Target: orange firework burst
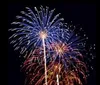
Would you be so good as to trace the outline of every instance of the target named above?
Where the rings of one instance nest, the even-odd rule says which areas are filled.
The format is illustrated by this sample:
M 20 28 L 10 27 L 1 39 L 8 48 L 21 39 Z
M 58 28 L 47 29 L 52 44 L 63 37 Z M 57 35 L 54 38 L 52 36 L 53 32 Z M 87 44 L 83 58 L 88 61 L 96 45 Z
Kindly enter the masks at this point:
M 53 43 L 51 46 L 51 48 L 58 54 L 56 55 L 60 55 L 60 56 L 64 54 L 64 53 L 69 51 L 69 46 L 61 42 L 59 43 Z

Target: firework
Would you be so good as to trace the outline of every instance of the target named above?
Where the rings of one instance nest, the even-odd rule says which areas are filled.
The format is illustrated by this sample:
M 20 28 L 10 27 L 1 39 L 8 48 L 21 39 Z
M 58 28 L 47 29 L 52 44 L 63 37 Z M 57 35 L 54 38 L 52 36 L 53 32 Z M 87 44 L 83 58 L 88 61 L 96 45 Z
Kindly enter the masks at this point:
M 40 10 L 39 12 L 36 7 L 34 7 L 36 12 L 35 14 L 30 8 L 26 7 L 27 11 L 28 12 L 22 11 L 21 12 L 22 16 L 16 16 L 17 20 L 16 22 L 12 22 L 13 25 L 17 27 L 15 27 L 8 30 L 13 31 L 14 31 L 14 34 L 8 39 L 14 39 L 10 42 L 15 46 L 13 46 L 15 49 L 16 50 L 20 49 L 20 54 L 23 55 L 24 55 L 25 60 L 22 66 L 22 68 L 21 70 L 25 72 L 27 76 L 26 77 L 25 84 L 28 85 L 33 85 L 31 84 L 40 85 L 74 85 L 74 83 L 78 85 L 82 85 L 84 83 L 81 81 L 85 81 L 86 83 L 86 76 L 87 68 L 85 62 L 84 64 L 84 59 L 87 55 L 84 52 L 88 51 L 86 49 L 86 42 L 88 38 L 86 35 L 81 33 L 82 29 L 81 27 L 78 31 L 76 26 L 70 25 L 66 23 L 63 23 L 64 18 L 58 18 L 60 14 L 60 13 L 53 17 L 52 16 L 55 9 L 54 9 L 50 11 L 48 7 L 44 8 L 41 5 Z
M 66 59 L 64 64 L 63 59 L 64 59 L 63 56 L 64 58 L 63 54 L 61 59 L 60 57 L 60 62 L 58 62 L 57 57 L 54 61 L 54 58 L 51 62 L 48 58 L 47 61 L 48 61 L 47 64 L 47 81 L 48 79 L 47 84 L 50 85 L 54 85 L 52 84 L 57 85 L 55 84 L 62 85 L 70 85 L 70 84 L 74 85 L 74 81 L 75 82 L 80 85 L 82 85 L 82 83 L 81 79 L 83 78 L 83 79 L 86 83 L 86 77 L 85 72 L 86 74 L 87 70 L 85 63 L 81 61 L 77 58 L 76 59 L 74 58 L 68 58 L 67 61 Z M 37 60 L 39 59 L 38 57 L 42 58 L 39 60 L 43 59 L 44 56 L 43 55 L 43 51 L 40 51 L 40 49 L 35 49 L 34 53 L 33 51 L 29 58 L 27 58 L 23 64 L 22 70 L 26 73 L 27 76 L 26 81 L 27 81 L 26 85 L 33 85 L 31 84 L 40 85 L 38 84 L 42 85 L 44 84 L 45 74 L 44 72 L 46 71 L 44 70 L 45 68 L 43 64 L 44 64 L 44 61 L 43 60 L 41 61 Z M 47 57 L 49 56 L 53 57 L 51 58 L 58 56 L 54 54 L 52 54 L 48 51 L 45 53 L 48 54 Z M 69 56 L 64 56 L 67 57 Z M 79 77 L 81 76 L 82 78 Z M 66 65 L 68 66 L 65 66 Z
M 9 38 L 14 40 L 11 41 L 12 44 L 14 44 L 15 51 L 16 50 L 20 48 L 21 48 L 21 54 L 22 54 L 27 51 L 29 52 L 31 50 L 35 49 L 35 48 L 43 46 L 43 38 L 45 38 L 45 41 L 46 47 L 49 47 L 50 44 L 55 41 L 59 41 L 59 36 L 58 34 L 59 30 L 63 24 L 63 18 L 58 19 L 58 18 L 60 14 L 57 14 L 56 17 L 55 15 L 53 19 L 51 19 L 54 11 L 54 9 L 50 11 L 49 12 L 49 8 L 47 6 L 46 9 L 41 6 L 40 9 L 40 10 L 39 12 L 35 6 L 35 10 L 37 13 L 35 14 L 30 8 L 26 7 L 26 8 L 28 12 L 29 13 L 27 13 L 23 11 L 21 11 L 21 14 L 23 14 L 23 16 L 16 16 L 17 20 L 18 19 L 16 22 L 12 22 L 12 24 L 17 25 L 16 28 L 12 28 L 8 30 L 13 31 L 14 31 L 14 34 Z

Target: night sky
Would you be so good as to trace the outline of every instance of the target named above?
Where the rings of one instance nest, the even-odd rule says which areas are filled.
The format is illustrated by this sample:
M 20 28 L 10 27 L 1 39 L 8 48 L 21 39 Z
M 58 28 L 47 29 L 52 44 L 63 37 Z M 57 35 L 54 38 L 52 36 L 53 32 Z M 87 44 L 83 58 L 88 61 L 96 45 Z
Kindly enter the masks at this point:
M 16 15 L 20 15 L 20 11 L 24 11 L 27 6 L 31 8 L 31 9 L 35 7 L 35 5 L 38 9 L 40 6 L 40 5 L 47 6 L 52 10 L 54 8 L 56 8 L 54 15 L 55 14 L 61 13 L 61 17 L 63 17 L 65 21 L 65 22 L 69 22 L 72 21 L 74 25 L 78 25 L 83 28 L 89 38 L 89 43 L 93 44 L 96 43 L 96 5 L 92 3 L 73 3 L 69 2 L 71 3 L 63 2 L 47 2 L 49 3 L 44 2 L 40 1 L 42 2 L 36 0 L 37 2 L 32 1 L 28 0 L 29 1 L 23 1 L 25 2 L 19 1 L 14 2 L 9 1 L 8 4 L 8 27 L 7 31 L 11 26 L 10 23 L 14 21 L 15 21 L 15 17 Z M 13 49 L 12 45 L 9 44 L 9 40 L 8 42 L 8 85 L 23 85 L 24 79 L 23 73 L 20 72 L 20 59 L 18 57 L 18 52 L 15 52 Z M 96 71 L 95 58 L 92 62 L 94 69 L 93 71 L 90 71 L 90 78 L 89 76 L 88 81 L 87 85 L 96 85 Z M 8 33 L 8 37 L 12 34 Z M 33 10 L 34 12 L 34 9 Z

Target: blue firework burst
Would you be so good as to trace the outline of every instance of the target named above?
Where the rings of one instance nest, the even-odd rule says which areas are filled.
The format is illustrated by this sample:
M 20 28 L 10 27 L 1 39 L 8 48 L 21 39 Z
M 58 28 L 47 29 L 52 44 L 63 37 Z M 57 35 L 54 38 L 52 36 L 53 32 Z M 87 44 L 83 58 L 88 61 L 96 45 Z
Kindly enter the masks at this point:
M 19 50 L 17 49 L 21 48 L 21 54 L 23 54 L 26 50 L 31 51 L 29 50 L 33 50 L 34 46 L 35 48 L 37 47 L 41 47 L 42 39 L 41 41 L 40 33 L 42 32 L 46 32 L 47 36 L 45 40 L 46 46 L 48 48 L 52 42 L 59 41 L 60 35 L 59 36 L 60 28 L 63 27 L 63 20 L 65 19 L 61 18 L 58 18 L 60 14 L 60 13 L 53 17 L 55 18 L 52 18 L 53 13 L 55 9 L 54 9 L 50 11 L 49 12 L 49 8 L 47 6 L 46 9 L 41 6 L 40 9 L 40 10 L 39 12 L 35 6 L 35 9 L 36 13 L 33 12 L 30 8 L 26 7 L 26 8 L 28 12 L 26 13 L 25 11 L 21 11 L 21 14 L 24 14 L 21 16 L 16 16 L 17 19 L 19 19 L 15 22 L 13 22 L 11 23 L 18 26 L 15 28 L 10 29 L 10 31 L 15 31 L 15 33 L 9 38 L 13 39 L 12 38 L 14 39 L 10 42 L 13 44 L 14 44 L 14 46 L 15 50 Z

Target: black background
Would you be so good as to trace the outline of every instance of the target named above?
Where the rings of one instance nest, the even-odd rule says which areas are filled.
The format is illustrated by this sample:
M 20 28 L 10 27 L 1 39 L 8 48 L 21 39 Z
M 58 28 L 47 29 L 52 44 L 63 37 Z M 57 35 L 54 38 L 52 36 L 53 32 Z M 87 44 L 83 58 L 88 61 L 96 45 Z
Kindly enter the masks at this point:
M 83 4 L 83 2 L 79 3 L 75 2 L 71 3 L 73 2 L 69 2 L 61 1 L 62 2 L 57 1 L 53 2 L 55 1 L 50 2 L 49 0 L 48 2 L 44 1 L 32 0 L 34 1 L 27 0 L 29 1 L 8 1 L 8 28 L 7 30 L 11 27 L 10 23 L 14 21 L 15 21 L 15 16 L 20 14 L 20 10 L 21 11 L 25 10 L 25 6 L 26 8 L 27 6 L 34 10 L 33 8 L 36 6 L 38 8 L 41 6 L 39 5 L 45 6 L 43 7 L 47 6 L 52 10 L 54 8 L 56 8 L 55 14 L 60 13 L 61 13 L 61 18 L 62 16 L 65 20 L 65 22 L 69 22 L 71 21 L 74 23 L 72 24 L 79 25 L 84 29 L 86 33 L 89 38 L 89 42 L 92 44 L 96 43 L 96 7 L 95 3 L 88 3 L 84 2 Z M 9 44 L 9 40 L 8 42 L 8 85 L 23 85 L 24 80 L 24 76 L 23 75 L 20 71 L 20 61 L 18 57 L 18 53 L 14 51 L 13 52 L 13 48 L 12 45 Z M 90 78 L 89 76 L 88 81 L 87 85 L 96 85 L 96 72 L 95 68 L 96 70 L 95 60 L 92 62 L 94 69 L 93 71 L 90 71 Z M 10 33 L 8 33 L 8 38 L 10 35 Z

